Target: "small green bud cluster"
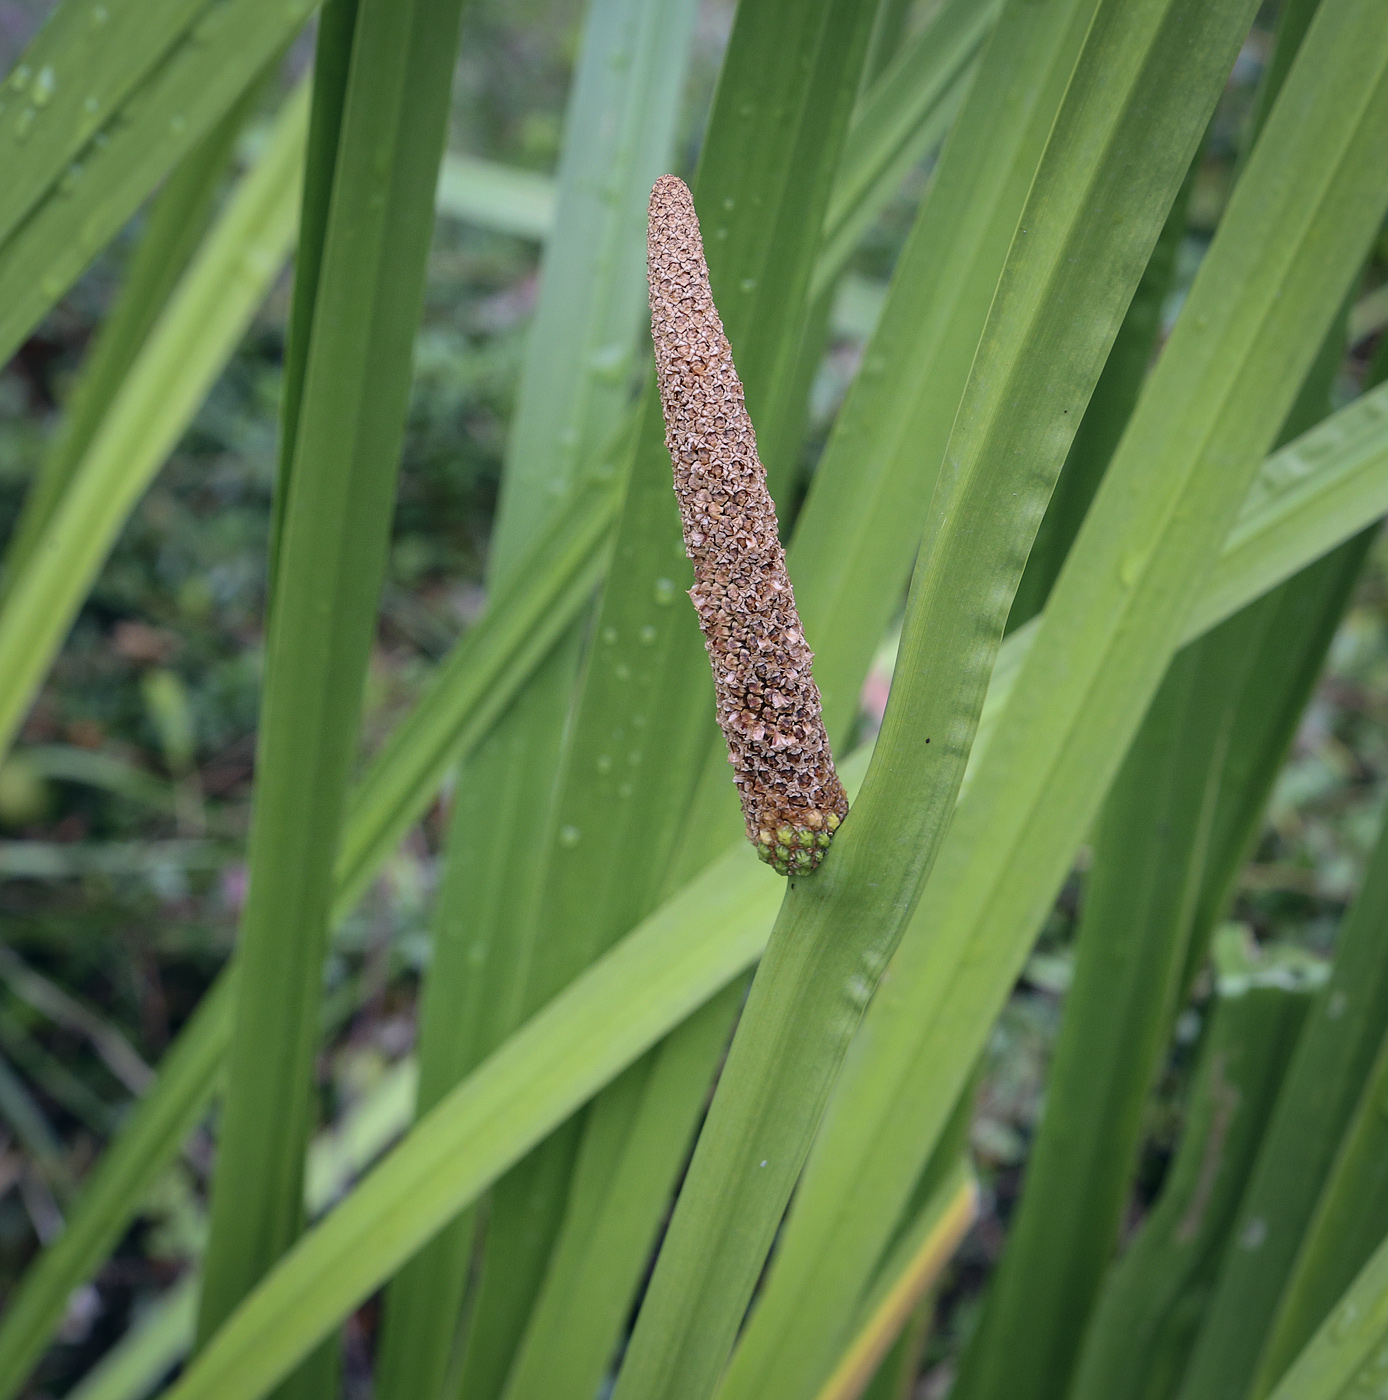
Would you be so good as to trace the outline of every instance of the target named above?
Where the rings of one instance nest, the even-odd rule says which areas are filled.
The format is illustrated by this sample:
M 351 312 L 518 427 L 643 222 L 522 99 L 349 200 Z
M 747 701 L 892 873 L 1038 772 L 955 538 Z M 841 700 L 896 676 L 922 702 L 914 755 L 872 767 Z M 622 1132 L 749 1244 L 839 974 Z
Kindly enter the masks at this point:
M 841 820 L 834 812 L 824 816 L 815 812 L 808 815 L 810 820 L 818 819 L 817 826 L 795 826 L 783 825 L 774 830 L 763 828 L 759 830 L 754 845 L 760 859 L 784 876 L 794 872 L 806 872 L 818 866 Z

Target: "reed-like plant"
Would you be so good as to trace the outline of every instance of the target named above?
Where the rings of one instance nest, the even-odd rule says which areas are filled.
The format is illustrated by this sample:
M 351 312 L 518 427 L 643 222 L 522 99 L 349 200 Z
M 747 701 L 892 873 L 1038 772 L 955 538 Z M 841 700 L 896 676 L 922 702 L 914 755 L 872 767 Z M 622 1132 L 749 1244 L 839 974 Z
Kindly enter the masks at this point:
M 1382 282 L 1388 166 L 1388 14 L 1382 0 L 1284 0 L 1227 205 L 1168 334 L 1161 328 L 1207 128 L 1258 10 L 1252 0 L 739 0 L 688 186 L 673 178 L 694 0 L 588 0 L 553 189 L 495 172 L 465 198 L 469 166 L 440 179 L 462 0 L 323 0 L 311 67 L 220 204 L 239 135 L 312 7 L 255 0 L 61 0 L 0 98 L 0 345 L 11 354 L 147 201 L 141 239 L 6 549 L 0 579 L 0 749 L 8 752 L 118 534 L 296 248 L 280 412 L 248 893 L 234 953 L 0 1315 L 0 1400 L 21 1395 L 74 1290 L 93 1276 L 209 1106 L 217 1144 L 202 1265 L 82 1385 L 83 1400 L 147 1395 L 177 1360 L 176 1400 L 338 1392 L 337 1329 L 374 1294 L 374 1385 L 385 1400 L 904 1400 L 913 1393 L 935 1285 L 979 1208 L 967 1137 L 976 1067 L 1002 1006 L 1091 828 L 1095 831 L 1070 995 L 1021 1201 L 952 1392 L 965 1399 L 1332 1400 L 1388 1373 L 1388 1233 L 1383 840 L 1325 978 L 1215 933 L 1388 498 L 1388 339 L 1347 377 L 1347 308 Z M 547 237 L 487 563 L 487 605 L 360 773 L 359 735 L 436 200 L 501 209 L 515 197 L 514 228 Z M 343 1167 L 313 1143 L 324 957 L 395 847 L 450 787 L 417 1049 Z M 807 481 L 808 398 L 841 274 L 908 176 L 924 187 L 855 377 Z M 1124 1242 L 1148 1100 L 1194 987 L 1209 1012 L 1175 1159 L 1140 1229 Z M 899 615 L 900 641 L 881 734 L 864 744 L 857 702 L 871 659 Z M 646 336 L 646 209 L 654 186 L 649 277 L 660 383 Z

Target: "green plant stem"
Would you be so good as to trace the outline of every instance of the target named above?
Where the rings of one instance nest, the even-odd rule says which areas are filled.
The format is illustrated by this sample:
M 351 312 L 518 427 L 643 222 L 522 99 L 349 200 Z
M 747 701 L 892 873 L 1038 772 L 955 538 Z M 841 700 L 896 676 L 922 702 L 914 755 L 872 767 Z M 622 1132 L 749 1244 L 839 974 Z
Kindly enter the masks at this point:
M 312 91 L 305 156 L 304 185 L 284 360 L 278 453 L 267 556 L 267 596 L 272 606 L 290 482 L 317 294 L 320 278 L 359 0 L 324 0 L 315 39 Z
M 1388 1240 L 1381 1243 L 1273 1393 L 1273 1400 L 1347 1400 L 1358 1395 L 1370 1394 L 1383 1378 L 1382 1348 L 1388 1335 Z
M 706 655 L 679 594 L 686 564 L 671 489 L 670 465 L 652 377 L 647 388 L 614 558 L 574 716 L 553 816 L 544 837 L 539 906 L 528 913 L 526 957 L 499 1008 L 494 1045 L 659 902 L 672 852 L 685 824 L 687 798 L 713 738 Z M 871 18 L 870 7 L 839 0 L 820 0 L 789 12 L 774 0 L 756 0 L 739 7 L 695 181 L 715 293 L 758 426 L 785 422 L 808 285 L 854 88 Z M 461 1383 L 464 1395 L 489 1395 L 502 1381 L 517 1335 L 507 1333 L 535 1289 L 559 1225 L 578 1144 L 578 1124 L 569 1126 L 496 1190 L 478 1308 Z M 763 432 L 763 457 L 782 482 L 788 479 L 788 456 Z M 534 871 L 533 834 L 525 831 L 524 868 Z M 497 1296 L 505 1326 L 489 1311 L 488 1295 Z
M 165 0 L 133 7 L 135 30 L 123 38 L 96 13 L 80 0 L 69 0 L 54 15 L 21 64 L 36 81 L 46 66 L 57 80 L 51 101 L 35 112 L 21 157 L 5 156 L 7 191 L 32 177 L 35 200 L 6 199 L 5 215 L 22 217 L 0 246 L 0 362 L 6 361 L 169 172 L 214 127 L 309 18 L 312 0 L 239 0 L 190 6 L 187 0 Z M 76 120 L 64 120 L 62 110 L 72 100 L 82 107 Z M 83 78 L 84 64 L 100 66 L 102 80 Z M 4 139 L 19 135 L 19 119 L 5 124 Z M 97 99 L 94 112 L 84 105 L 88 95 Z M 174 12 L 181 17 L 165 28 Z
M 132 258 L 119 296 L 98 331 L 77 385 L 65 405 L 64 417 L 35 474 L 4 556 L 5 579 L 10 581 L 23 573 L 36 545 L 99 430 L 127 372 L 193 256 L 206 229 L 215 198 L 230 165 L 234 143 L 258 90 L 253 87 L 180 162 L 152 203 L 138 247 Z
M 975 775 L 961 800 L 927 893 L 864 1022 L 797 1193 L 769 1278 L 742 1342 L 774 1358 L 770 1376 L 835 1327 L 864 1284 L 1031 944 L 1187 623 L 1259 458 L 1281 423 L 1388 202 L 1388 173 L 1363 163 L 1388 126 L 1388 40 L 1367 2 L 1336 0 L 1315 24 L 1270 122 L 1278 135 L 1259 144 L 1081 531 Z
M 890 196 L 898 190 L 908 171 L 941 139 L 967 93 L 979 52 L 997 20 L 1001 0 L 950 0 L 941 6 L 921 33 L 913 37 L 874 78 L 858 103 L 846 140 L 841 167 L 829 202 L 810 294 L 815 300 L 826 294 Z M 896 0 L 887 0 L 878 8 L 879 20 L 886 20 Z M 881 22 L 874 31 L 873 44 L 878 44 Z
M 403 5 L 364 0 L 358 16 L 290 478 L 271 614 L 257 760 L 256 811 L 249 846 L 250 887 L 238 944 L 240 987 L 231 1044 L 199 1322 L 200 1339 L 210 1336 L 301 1229 L 303 1161 L 312 1119 L 310 1093 L 335 853 L 360 716 L 361 693 L 374 629 L 433 213 L 434 190 L 445 132 L 460 0 L 425 0 Z
M 1121 1260 L 1111 1271 L 1084 1348 L 1071 1393 L 1075 1400 L 1106 1400 L 1117 1395 L 1139 1400 L 1167 1400 L 1176 1392 L 1199 1320 L 1203 1292 L 1210 1286 L 1235 1218 L 1239 1194 L 1274 1105 L 1285 1068 L 1306 1015 L 1310 989 L 1243 977 L 1222 988 L 1215 1000 L 1176 1158 L 1170 1167 L 1159 1198 Z
M 611 1190 L 575 1194 L 508 1392 L 511 1397 L 570 1395 L 586 1400 L 616 1337 L 644 1268 L 690 1134 L 703 1110 L 706 1084 L 715 1070 L 742 993 L 732 989 L 722 1008 L 712 1007 L 673 1034 L 645 1066 L 628 1072 L 599 1103 L 585 1128 L 584 1158 L 610 1165 Z M 950 41 L 950 26 L 970 20 L 962 6 L 944 8 L 909 46 L 887 79 L 875 83 L 856 109 L 829 207 L 870 222 L 891 190 L 893 153 L 929 143 L 948 117 L 972 49 Z M 705 865 L 740 822 L 722 754 L 713 746 L 705 759 L 686 838 L 663 888 L 673 890 Z M 784 403 L 791 420 L 803 418 L 806 367 L 817 363 L 815 324 L 829 302 L 826 293 L 807 319 L 794 384 Z M 841 648 L 839 635 L 816 627 L 809 619 L 817 650 L 816 675 L 834 671 Z M 814 286 L 837 268 L 832 248 L 818 253 Z M 911 562 L 903 553 L 884 593 L 896 596 Z M 903 457 L 895 464 L 898 471 L 914 478 L 919 464 Z M 873 553 L 876 543 L 861 533 L 854 537 L 861 552 Z M 851 641 L 847 666 L 857 665 L 858 638 Z M 855 463 L 841 456 L 837 470 L 856 471 Z M 631 651 L 614 659 L 614 666 L 631 665 Z M 989 16 L 980 13 L 976 39 L 980 38 Z M 816 560 L 796 574 L 803 585 Z M 798 430 L 787 428 L 784 441 L 798 442 Z M 848 502 L 855 511 L 860 499 L 850 492 Z
M 567 990 L 441 1104 L 352 1197 L 309 1235 L 246 1302 L 209 1355 L 187 1376 L 175 1400 L 214 1392 L 220 1400 L 251 1400 L 274 1384 L 340 1319 L 535 1142 L 759 956 L 781 891 L 741 841 Z M 1224 616 L 1383 508 L 1388 461 L 1381 393 L 1343 410 L 1330 423 L 1270 461 L 1227 547 L 1238 571 L 1221 579 L 1217 597 L 1196 604 L 1194 618 Z M 977 1045 L 949 1049 L 961 1027 L 946 1022 L 944 1042 L 927 1047 L 933 1075 L 973 1061 Z M 1286 499 L 1296 499 L 1304 521 L 1304 558 L 1288 561 L 1289 542 L 1276 523 Z M 1024 628 L 1005 646 L 1000 681 L 1007 692 L 1036 632 Z M 1360 482 L 1362 512 L 1346 527 L 1342 477 Z M 855 1203 L 884 1221 L 881 1240 L 890 1240 L 901 1215 L 895 1208 L 887 1219 L 878 1202 L 862 1196 Z M 1340 533 L 1320 521 L 1315 481 L 1331 478 L 1329 513 Z M 852 793 L 863 767 L 855 756 L 840 769 Z M 1271 561 L 1258 558 L 1259 521 L 1268 527 Z M 912 1135 L 929 1131 L 929 1117 L 913 1103 Z M 868 1286 L 881 1248 L 867 1262 L 858 1289 Z M 1365 481 L 1365 467 L 1377 462 L 1380 482 Z M 1082 730 L 1108 711 L 1080 717 Z M 958 989 L 962 997 L 978 996 L 967 980 Z M 1347 234 L 1363 233 L 1364 211 Z M 953 1116 L 946 1103 L 940 1123 Z
M 39 540 L 23 573 L 10 579 L 0 618 L 0 753 L 7 751 L 68 629 L 127 516 L 178 439 L 244 331 L 289 250 L 294 234 L 307 95 L 302 91 L 287 102 L 265 155 L 244 180 L 152 329 Z
M 1231 716 L 1225 697 L 1238 691 L 1260 636 L 1234 621 L 1182 653 L 1173 663 L 1118 774 L 1101 816 L 1076 947 L 1076 968 L 1047 1082 L 1046 1113 L 1030 1156 L 1021 1203 L 1010 1225 L 1006 1252 L 993 1278 L 984 1316 L 965 1353 L 957 1383 L 961 1400 L 1009 1393 L 1032 1400 L 1065 1396 L 1102 1277 L 1116 1245 L 1138 1150 L 1147 1096 L 1161 1062 L 1180 995 Z M 1210 666 L 1205 643 L 1217 648 L 1220 667 Z
M 1385 1209 L 1385 1103 L 1388 1099 L 1388 1045 L 1381 1045 L 1321 1190 L 1271 1324 L 1249 1392 L 1257 1400 L 1262 1400 L 1275 1386 L 1369 1258 L 1377 1242 L 1388 1236 L 1388 1213 Z
M 831 742 L 842 745 L 856 719 L 862 679 L 895 611 L 916 556 L 947 441 L 1005 260 L 1080 45 L 1094 12 L 1093 0 L 1068 0 L 1056 6 L 1007 5 L 980 57 L 980 75 L 946 141 L 931 184 L 896 265 L 885 306 L 819 462 L 789 550 L 788 565 L 809 640 L 816 650 L 815 672 Z M 1010 94 L 1006 104 L 993 100 L 998 91 Z
M 746 980 L 738 978 L 697 1011 L 656 1051 L 625 1071 L 594 1103 L 578 1154 L 564 1222 L 507 1388 L 507 1399 L 580 1400 L 595 1393 L 612 1358 L 649 1256 L 661 1211 L 687 1158 L 694 1127 L 687 1105 L 702 1103 L 746 992 Z
M 203 1006 L 166 1056 L 159 1079 L 139 1105 L 80 1196 L 62 1239 L 33 1265 L 0 1324 L 0 1395 L 9 1396 L 24 1378 L 9 1368 L 16 1353 L 35 1358 L 63 1314 L 68 1296 L 96 1269 L 109 1245 L 125 1229 L 149 1187 L 179 1150 L 185 1135 L 181 1113 L 195 1118 L 216 1087 L 234 999 L 228 969 L 205 996 Z M 1381 390 L 1338 412 L 1328 423 L 1268 460 L 1226 548 L 1229 566 L 1212 574 L 1220 579 L 1217 594 L 1196 607 L 1183 635 L 1196 636 L 1205 619 L 1225 616 L 1388 507 L 1388 396 Z M 1004 704 L 1035 635 L 1035 626 L 1023 629 L 1004 643 L 988 705 Z M 503 631 L 500 637 L 489 633 L 476 662 L 488 674 L 494 650 L 516 645 L 516 635 Z M 436 754 L 432 777 L 420 783 L 443 781 L 449 748 L 423 744 L 420 749 Z M 546 597 L 552 584 L 536 568 L 520 593 Z M 1299 555 L 1285 520 L 1288 501 L 1302 526 Z M 436 693 L 421 705 L 454 714 L 452 695 Z M 762 889 L 769 899 L 762 932 L 769 926 L 778 894 L 774 883 Z M 986 752 L 987 723 L 983 724 L 972 758 L 976 763 Z M 574 1047 L 560 1044 L 551 1053 L 556 1064 L 572 1056 Z M 509 595 L 502 594 L 490 615 L 510 614 Z M 606 1019 L 626 1014 L 616 1003 L 599 1011 Z M 703 927 L 680 933 L 678 940 L 707 937 Z M 355 821 L 371 824 L 372 809 L 359 807 Z M 474 732 L 462 707 L 462 733 Z M 391 768 L 386 749 L 375 764 Z M 1268 545 L 1269 559 L 1260 558 L 1259 540 Z M 469 636 L 486 631 L 485 620 Z M 856 770 L 851 757 L 844 776 Z M 694 869 L 707 863 L 701 854 Z
M 489 587 L 512 581 L 578 482 L 590 479 L 609 452 L 630 456 L 631 434 L 621 431 L 643 312 L 644 213 L 652 182 L 669 161 L 695 7 L 638 0 L 601 0 L 590 7 L 573 85 L 559 170 L 557 224 L 565 233 L 545 247 L 539 304 L 529 336 L 488 562 Z M 469 795 L 455 808 L 421 1047 L 426 1082 L 420 1108 L 426 1109 L 500 1043 L 520 1021 L 537 898 L 536 845 L 547 827 L 586 630 L 572 625 L 547 654 L 524 691 L 462 770 L 458 786 Z M 499 1393 L 545 1265 L 563 1199 L 562 1179 L 534 1205 L 519 1181 L 508 1179 L 494 1198 L 458 1381 L 471 1400 Z M 471 1222 L 462 1218 L 408 1266 L 390 1292 L 378 1383 L 382 1396 L 435 1395 L 444 1385 L 468 1274 Z M 468 1006 L 468 1025 L 457 1026 L 457 1006 Z
M 334 924 L 353 909 L 387 857 L 433 801 L 447 773 L 485 737 L 590 600 L 606 572 L 612 532 L 618 512 L 620 479 L 614 466 L 602 478 L 580 486 L 528 552 L 511 585 L 498 588 L 482 618 L 467 631 L 437 669 L 415 708 L 398 724 L 349 796 L 347 817 L 335 867 Z
M 1008 623 L 1009 631 L 1035 617 L 1042 609 L 1130 417 L 1150 365 L 1161 326 L 1162 310 L 1174 276 L 1177 255 L 1186 230 L 1186 211 L 1200 158 L 1197 154 L 1163 227 L 1062 469 L 1019 584 Z
M 305 156 L 305 176 L 282 383 L 277 466 L 272 499 L 266 570 L 266 634 L 275 604 L 288 503 L 291 497 L 299 421 L 330 214 L 359 0 L 328 0 L 321 8 L 315 43 L 312 96 Z M 280 1400 L 332 1400 L 340 1388 L 338 1348 L 329 1337 L 281 1391 Z
M 1101 6 L 1061 106 L 988 321 L 935 493 L 909 600 L 894 694 L 861 798 L 816 876 L 794 880 L 751 991 L 618 1380 L 616 1396 L 704 1397 L 715 1387 L 832 1084 L 866 1001 L 910 916 L 952 813 L 1012 595 L 1049 490 L 1246 25 L 1246 9 L 1202 10 L 1201 64 L 1191 67 L 1175 38 L 1193 18 L 1180 9 L 1119 12 Z M 772 1381 L 787 1393 L 818 1384 L 816 1349 L 774 1361 L 743 1350 L 729 1373 L 725 1393 L 765 1394 Z M 1112 233 L 1118 200 L 1124 201 L 1124 237 Z M 1131 186 L 1117 174 L 1137 166 L 1144 174 Z M 1091 311 L 1081 324 L 1072 311 L 1080 303 Z
M 1350 1098 L 1365 1081 L 1371 1036 L 1354 1018 L 1345 1026 L 1324 1027 L 1316 1018 L 1308 1028 L 1241 1204 L 1237 1245 L 1226 1256 L 1196 1346 L 1183 1393 L 1195 1396 L 1212 1393 L 1211 1387 L 1251 1385 L 1257 1367 L 1263 1374 L 1264 1393 L 1277 1377 L 1263 1370 L 1258 1356 L 1272 1346 L 1277 1309 L 1295 1266 L 1295 1257 L 1340 1136 L 1350 1119 Z M 1359 993 L 1374 997 L 1375 968 L 1357 948 L 1359 920 L 1349 915 L 1341 929 L 1335 986 L 1341 964 L 1362 983 Z M 1323 580 L 1337 568 L 1353 578 L 1377 531 L 1368 530 L 1305 573 Z M 1285 673 L 1286 656 L 1279 643 L 1287 631 L 1283 622 L 1262 666 L 1272 678 Z M 1325 1057 L 1340 1057 L 1341 1088 L 1329 1093 L 1318 1087 Z M 1296 605 L 1288 584 L 1258 606 Z M 1247 794 L 1246 774 L 1234 771 L 1228 785 L 1231 793 Z M 1224 834 L 1224 843 L 1236 845 L 1240 856 L 1248 838 Z M 1374 883 L 1366 877 L 1360 900 L 1373 898 Z M 1316 1316 L 1297 1338 L 1298 1349 L 1320 1318 Z M 1239 812 L 1220 824 L 1227 831 L 1238 824 Z M 1295 1349 L 1282 1352 L 1280 1365 L 1290 1362 Z M 1248 802 L 1247 795 L 1227 799 L 1229 805 Z M 1213 894 L 1222 901 L 1228 885 Z M 1247 744 L 1253 726 L 1244 725 Z M 1339 1280 L 1346 1284 L 1353 1267 Z
M 979 1329 L 966 1349 L 957 1385 L 960 1400 L 1007 1395 L 1041 1400 L 1065 1395 L 1105 1268 L 1118 1240 L 1149 1088 L 1158 1072 L 1174 1018 L 1220 914 L 1362 558 L 1353 542 L 1348 569 L 1330 565 L 1339 587 L 1323 588 L 1324 562 L 1224 623 L 1176 656 L 1109 793 L 1099 829 L 1077 945 L 1077 966 L 1048 1083 L 1047 1115 L 1031 1154 L 1024 1191 Z M 1317 356 L 1279 438 L 1280 446 L 1329 413 L 1332 382 L 1344 349 L 1343 317 Z M 1333 610 L 1290 615 L 1280 607 L 1283 593 L 1304 583 L 1308 598 Z M 1231 789 L 1244 796 L 1235 821 L 1221 807 Z M 1230 782 L 1230 755 L 1237 755 L 1237 781 Z M 1270 712 L 1283 722 L 1259 723 L 1260 712 Z

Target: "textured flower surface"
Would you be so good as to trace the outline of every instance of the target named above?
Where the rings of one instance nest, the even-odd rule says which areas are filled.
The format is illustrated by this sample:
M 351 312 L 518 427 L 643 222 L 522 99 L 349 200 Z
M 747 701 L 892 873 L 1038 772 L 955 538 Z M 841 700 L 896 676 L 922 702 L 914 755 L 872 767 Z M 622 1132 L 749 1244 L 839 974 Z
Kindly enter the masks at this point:
M 658 179 L 651 195 L 648 230 L 648 274 L 658 380 L 687 553 L 694 567 L 695 585 L 691 592 L 712 667 L 717 697 L 717 717 L 728 746 L 749 837 L 763 860 L 784 874 L 816 867 L 849 806 L 833 764 L 819 693 L 811 674 L 812 655 L 801 627 L 778 533 L 777 519 L 732 356 L 712 295 L 693 198 L 683 181 L 668 175 Z

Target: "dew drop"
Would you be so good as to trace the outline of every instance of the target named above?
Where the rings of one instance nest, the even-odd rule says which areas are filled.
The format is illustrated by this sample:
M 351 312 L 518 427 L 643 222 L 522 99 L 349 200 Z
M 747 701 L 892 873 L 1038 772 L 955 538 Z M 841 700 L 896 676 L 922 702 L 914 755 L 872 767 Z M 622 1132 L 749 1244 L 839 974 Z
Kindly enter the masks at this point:
M 243 253 L 241 261 L 244 268 L 256 280 L 268 278 L 278 270 L 278 263 L 265 249 L 253 247 Z
M 1248 1221 L 1239 1238 L 1239 1244 L 1243 1249 L 1251 1251 L 1260 1248 L 1265 1241 L 1268 1233 L 1266 1221 L 1261 1217 L 1254 1217 Z
M 605 774 L 611 770 L 613 763 L 611 755 L 607 754 L 601 754 L 596 761 L 597 772 Z
M 83 100 L 83 111 L 90 115 L 94 115 L 99 111 L 100 105 L 100 100 L 96 95 L 90 94 Z
M 865 1007 L 871 997 L 872 991 L 872 986 L 866 979 L 855 975 L 848 980 L 845 989 L 849 1002 L 859 1007 Z
M 581 838 L 581 832 L 577 827 L 570 825 L 564 825 L 559 829 L 558 837 L 560 844 L 567 848 L 573 848 L 578 844 Z
M 631 670 L 630 666 L 624 663 L 618 663 L 614 668 L 614 674 L 617 680 L 624 682 L 629 680 L 631 676 Z
M 98 4 L 93 7 L 90 17 L 90 24 L 93 29 L 100 29 L 109 21 L 109 8 L 104 4 Z
M 633 785 L 629 782 L 623 782 L 617 789 L 618 796 L 623 799 L 628 798 L 632 795 L 633 789 Z
M 65 287 L 64 279 L 57 272 L 49 272 L 40 279 L 40 288 L 44 295 L 55 300 L 62 295 Z
M 601 638 L 604 644 L 608 645 L 612 645 L 616 643 L 618 636 L 616 628 L 610 625 L 603 628 Z
M 169 121 L 170 130 L 175 134 L 180 134 L 187 128 L 187 120 L 186 116 L 180 113 L 173 114 Z
M 8 81 L 10 89 L 17 93 L 23 93 L 26 89 L 32 75 L 32 69 L 26 64 L 20 64 L 13 71 Z
M 655 601 L 658 605 L 665 606 L 672 604 L 678 591 L 676 583 L 668 578 L 658 578 L 654 586 L 654 595 Z
M 1131 587 L 1136 582 L 1141 570 L 1141 559 L 1137 552 L 1133 551 L 1124 555 L 1119 566 L 1119 579 L 1125 587 Z
M 620 383 L 625 374 L 627 361 L 627 346 L 623 343 L 615 342 L 594 350 L 589 362 L 595 378 L 608 383 Z
M 658 636 L 658 629 L 652 624 L 647 624 L 640 629 L 639 636 L 640 641 L 645 645 L 650 645 L 654 644 Z
M 32 106 L 26 106 L 21 112 L 15 123 L 14 133 L 19 142 L 26 140 L 36 116 L 36 109 Z
M 56 74 L 51 66 L 45 65 L 39 72 L 35 80 L 31 94 L 31 100 L 36 107 L 43 107 L 50 101 L 57 87 Z
M 1351 1301 L 1344 1304 L 1338 1311 L 1331 1327 L 1331 1336 L 1338 1341 L 1344 1341 L 1350 1336 L 1360 1319 L 1360 1311 L 1355 1302 Z
M 749 293 L 755 290 L 758 284 L 757 279 L 749 277 L 743 278 L 740 282 L 740 290 L 745 293 Z

